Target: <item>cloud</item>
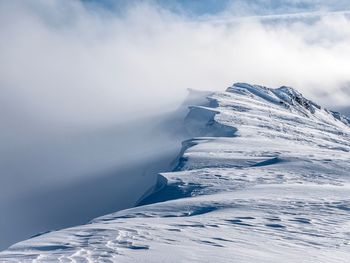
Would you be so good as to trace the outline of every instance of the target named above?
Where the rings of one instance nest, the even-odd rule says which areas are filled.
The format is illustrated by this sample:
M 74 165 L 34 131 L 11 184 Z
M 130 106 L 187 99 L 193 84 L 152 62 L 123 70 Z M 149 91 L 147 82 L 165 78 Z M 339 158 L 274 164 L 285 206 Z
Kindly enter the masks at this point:
M 200 21 L 177 14 L 146 2 L 131 5 L 123 12 L 117 14 L 76 2 L 46 1 L 15 1 L 11 3 L 1 3 L 1 38 L 7 40 L 2 42 L 0 52 L 2 64 L 0 76 L 1 94 L 10 110 L 25 112 L 28 117 L 45 122 L 82 123 L 93 123 L 103 121 L 111 121 L 163 108 L 182 99 L 186 88 L 211 89 L 221 90 L 234 81 L 245 81 L 275 86 L 285 84 L 294 86 L 316 99 L 318 93 L 328 93 L 328 99 L 321 102 L 345 104 L 348 98 L 337 89 L 349 79 L 350 30 L 348 17 L 343 15 L 324 15 L 311 22 L 305 21 L 263 23 L 258 19 L 247 20 L 216 24 L 209 20 Z

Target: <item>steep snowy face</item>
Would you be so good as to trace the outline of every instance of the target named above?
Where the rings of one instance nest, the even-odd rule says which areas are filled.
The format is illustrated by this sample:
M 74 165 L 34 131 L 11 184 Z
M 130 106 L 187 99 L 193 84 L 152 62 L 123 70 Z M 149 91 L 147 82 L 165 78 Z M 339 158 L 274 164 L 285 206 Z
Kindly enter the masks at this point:
M 192 106 L 185 122 L 189 134 L 195 138 L 185 140 L 174 171 L 161 174 L 151 194 L 140 201 L 139 206 L 95 219 L 88 224 L 41 235 L 14 245 L 0 254 L 0 261 L 71 262 L 308 262 L 349 263 L 350 253 L 350 161 L 350 131 L 349 120 L 340 114 L 329 111 L 302 96 L 298 91 L 288 87 L 273 89 L 238 82 L 224 92 L 210 94 L 208 106 Z
M 290 87 L 283 86 L 279 88 L 275 89 L 267 88 L 262 86 L 245 84 L 246 83 L 237 83 L 227 89 L 228 92 L 238 92 L 238 90 L 245 90 L 261 98 L 274 103 L 280 104 L 289 109 L 302 113 L 307 116 L 311 115 L 308 113 L 315 114 L 317 111 L 332 115 L 335 118 L 346 124 L 350 124 L 350 120 L 345 116 L 337 112 L 331 111 L 326 110 L 328 109 L 322 109 L 322 107 L 312 101 L 305 98 L 301 93 L 294 89 Z

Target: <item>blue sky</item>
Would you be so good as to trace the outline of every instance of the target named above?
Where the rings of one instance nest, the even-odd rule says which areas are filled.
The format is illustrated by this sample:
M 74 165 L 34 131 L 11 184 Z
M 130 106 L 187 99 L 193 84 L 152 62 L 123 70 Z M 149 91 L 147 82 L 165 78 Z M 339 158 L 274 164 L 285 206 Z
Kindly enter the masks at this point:
M 265 15 L 290 13 L 309 12 L 321 10 L 326 11 L 341 11 L 350 9 L 350 1 L 346 0 L 340 0 L 336 1 L 332 0 L 83 0 L 84 2 L 89 4 L 93 3 L 102 6 L 107 9 L 115 11 L 122 11 L 125 7 L 142 2 L 146 2 L 156 4 L 161 7 L 177 13 L 185 14 L 193 17 L 217 15 L 226 11 L 228 11 L 233 15 L 246 15 L 250 14 L 261 15 Z

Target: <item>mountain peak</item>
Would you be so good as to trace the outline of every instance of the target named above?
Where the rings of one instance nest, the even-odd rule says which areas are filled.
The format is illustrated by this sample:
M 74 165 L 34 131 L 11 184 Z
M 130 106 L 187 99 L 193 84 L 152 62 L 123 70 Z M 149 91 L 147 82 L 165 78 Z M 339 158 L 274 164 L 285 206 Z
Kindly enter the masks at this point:
M 257 85 L 253 85 L 246 83 L 235 83 L 230 87 L 226 89 L 226 92 L 237 93 L 242 93 L 242 92 L 251 96 L 255 96 L 257 99 L 286 108 L 290 110 L 298 112 L 305 116 L 315 117 L 316 115 L 319 117 L 324 117 L 329 114 L 332 119 L 337 120 L 349 126 L 350 124 L 350 119 L 343 115 L 338 112 L 333 111 L 324 109 L 313 101 L 308 99 L 303 96 L 301 92 L 291 87 L 287 86 L 282 86 L 278 88 L 270 88 L 263 86 Z

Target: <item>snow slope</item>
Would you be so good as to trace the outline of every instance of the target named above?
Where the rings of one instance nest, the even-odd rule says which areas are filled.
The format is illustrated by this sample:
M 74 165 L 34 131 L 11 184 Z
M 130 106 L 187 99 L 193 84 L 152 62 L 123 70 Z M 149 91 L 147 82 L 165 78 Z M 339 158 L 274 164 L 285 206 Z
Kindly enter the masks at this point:
M 193 138 L 185 141 L 174 171 L 160 175 L 151 195 L 145 197 L 136 207 L 97 218 L 88 224 L 44 234 L 16 244 L 0 254 L 0 262 L 214 262 L 349 262 L 350 256 L 350 161 L 350 122 L 348 118 L 325 109 L 305 98 L 292 88 L 286 87 L 271 89 L 260 86 L 237 83 L 223 92 L 210 95 L 208 106 L 193 106 L 185 120 L 186 127 Z

